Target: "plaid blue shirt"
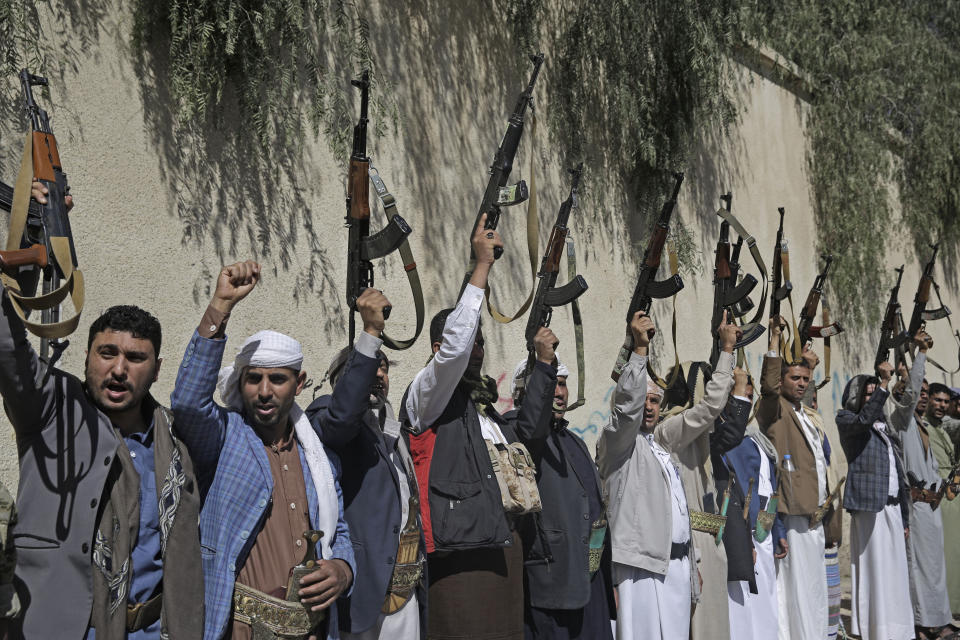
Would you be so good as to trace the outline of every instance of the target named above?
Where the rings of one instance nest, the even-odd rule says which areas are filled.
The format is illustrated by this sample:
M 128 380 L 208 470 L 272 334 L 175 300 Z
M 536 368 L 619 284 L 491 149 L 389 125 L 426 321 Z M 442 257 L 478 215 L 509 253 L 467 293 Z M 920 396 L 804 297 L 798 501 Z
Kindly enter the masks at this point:
M 176 433 L 187 446 L 193 459 L 204 502 L 200 517 L 201 549 L 205 586 L 204 640 L 218 640 L 224 636 L 230 617 L 235 579 L 246 559 L 261 528 L 273 491 L 273 480 L 263 443 L 240 413 L 228 410 L 216 404 L 213 398 L 226 340 L 204 338 L 195 332 L 186 350 L 171 398 Z M 330 449 L 325 449 L 333 470 L 339 505 L 339 518 L 332 544 L 332 557 L 346 561 L 356 576 L 355 559 L 347 525 L 344 519 L 339 459 Z M 317 527 L 318 497 L 302 449 L 299 448 L 312 527 Z M 330 620 L 328 638 L 338 638 L 336 605 L 327 609 Z

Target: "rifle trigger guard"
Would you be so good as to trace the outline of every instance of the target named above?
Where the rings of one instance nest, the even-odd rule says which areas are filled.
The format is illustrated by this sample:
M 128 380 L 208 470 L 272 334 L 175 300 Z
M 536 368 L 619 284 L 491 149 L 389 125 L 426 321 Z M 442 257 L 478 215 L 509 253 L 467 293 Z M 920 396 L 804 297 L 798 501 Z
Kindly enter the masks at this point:
M 577 275 L 576 277 L 560 287 L 555 287 L 549 290 L 544 296 L 544 304 L 549 307 L 554 307 L 566 305 L 576 299 L 589 288 L 585 280 L 581 275 Z
M 684 284 L 679 275 L 674 275 L 663 280 L 649 282 L 646 289 L 646 295 L 654 299 L 662 299 L 671 297 L 683 289 Z
M 364 238 L 360 246 L 360 253 L 361 259 L 370 261 L 384 257 L 398 249 L 406 237 L 413 231 L 400 215 L 393 215 L 385 227 L 376 233 Z

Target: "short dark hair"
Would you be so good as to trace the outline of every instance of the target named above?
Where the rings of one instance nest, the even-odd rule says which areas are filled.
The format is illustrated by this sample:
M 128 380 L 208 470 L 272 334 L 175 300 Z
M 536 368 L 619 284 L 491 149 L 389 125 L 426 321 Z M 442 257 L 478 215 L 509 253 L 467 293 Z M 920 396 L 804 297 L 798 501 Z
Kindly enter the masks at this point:
M 148 339 L 153 345 L 156 357 L 159 357 L 162 337 L 160 324 L 156 317 L 144 310 L 132 305 L 118 305 L 109 308 L 91 324 L 89 330 L 87 348 L 91 346 L 96 334 L 108 330 L 131 333 L 135 338 Z
M 931 397 L 938 394 L 946 394 L 952 400 L 953 394 L 949 387 L 943 384 L 938 382 L 934 382 L 929 385 L 928 394 Z
M 785 376 L 787 372 L 790 368 L 799 366 L 807 369 L 812 372 L 812 371 L 806 362 L 802 360 L 791 362 L 784 359 L 781 365 L 781 379 Z

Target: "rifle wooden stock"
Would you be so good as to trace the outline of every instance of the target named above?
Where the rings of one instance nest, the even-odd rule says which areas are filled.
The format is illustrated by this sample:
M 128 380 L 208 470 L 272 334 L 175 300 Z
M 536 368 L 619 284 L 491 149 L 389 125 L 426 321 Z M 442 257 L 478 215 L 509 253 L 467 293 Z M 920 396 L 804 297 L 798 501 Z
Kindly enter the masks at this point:
M 8 251 L 0 250 L 0 269 L 12 275 L 16 275 L 15 269 L 22 266 L 35 265 L 41 268 L 45 268 L 48 263 L 46 246 L 38 244 L 34 244 L 28 248 Z
M 350 199 L 349 216 L 356 220 L 369 220 L 370 212 L 368 178 L 369 160 L 363 159 L 351 158 L 348 177 L 348 191 Z
M 552 273 L 559 273 L 560 263 L 565 249 L 568 230 L 566 227 L 562 228 L 554 227 L 548 244 L 547 257 L 544 266 L 544 271 Z
M 654 229 L 646 254 L 645 264 L 652 269 L 655 274 L 659 267 L 661 260 L 661 256 L 667 237 L 669 227 L 657 225 Z

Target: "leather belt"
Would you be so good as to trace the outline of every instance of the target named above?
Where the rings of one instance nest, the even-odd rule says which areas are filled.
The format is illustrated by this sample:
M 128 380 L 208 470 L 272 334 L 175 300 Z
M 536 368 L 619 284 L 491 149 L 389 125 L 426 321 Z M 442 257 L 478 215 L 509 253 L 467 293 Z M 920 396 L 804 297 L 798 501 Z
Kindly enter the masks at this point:
M 150 598 L 145 602 L 127 605 L 126 622 L 126 628 L 128 632 L 133 632 L 141 630 L 147 627 L 160 619 L 162 608 L 162 591 Z
M 889 496 L 888 494 L 886 502 L 887 507 L 892 505 L 895 506 L 900 504 L 900 500 L 899 496 Z
M 689 540 L 683 543 L 671 543 L 670 559 L 675 560 L 682 559 L 689 554 L 690 542 Z

